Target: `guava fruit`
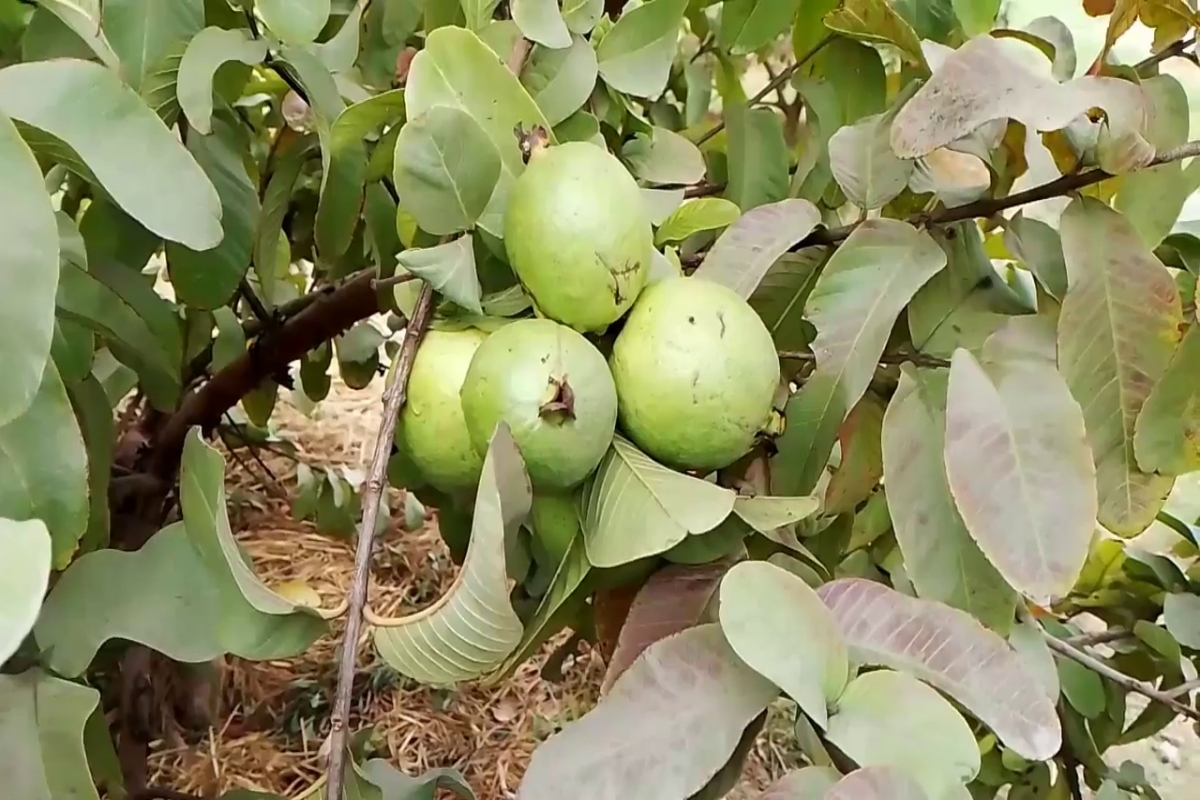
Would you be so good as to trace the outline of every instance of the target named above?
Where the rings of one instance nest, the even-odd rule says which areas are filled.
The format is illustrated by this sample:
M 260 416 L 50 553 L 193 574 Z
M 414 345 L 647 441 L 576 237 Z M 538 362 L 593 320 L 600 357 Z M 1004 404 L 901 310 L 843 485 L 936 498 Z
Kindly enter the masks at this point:
M 625 314 L 645 286 L 653 250 L 653 234 L 638 185 L 618 159 L 600 146 L 584 141 L 531 149 L 528 166 L 511 188 L 504 220 L 504 243 L 509 263 L 543 317 L 565 324 L 580 332 L 599 332 Z
M 476 351 L 460 390 L 463 411 L 472 444 L 478 453 L 484 454 L 499 421 L 506 421 L 522 456 L 534 488 L 566 490 L 581 483 L 596 467 L 612 442 L 617 414 L 617 394 L 604 356 L 585 338 L 572 329 L 547 319 L 520 319 L 495 330 Z
M 702 278 L 680 277 L 654 282 L 640 295 L 614 343 L 609 361 L 618 394 L 621 427 L 644 452 L 664 464 L 677 469 L 711 471 L 731 465 L 752 447 L 756 434 L 768 424 L 781 371 L 771 334 L 753 308 L 731 289 Z
M 580 522 L 578 514 L 579 492 L 539 491 L 533 493 L 528 525 L 532 532 L 532 554 L 538 565 L 553 574 L 569 550 L 574 539 L 580 533 Z
M 406 403 L 401 413 L 396 435 L 396 445 L 416 467 L 422 477 L 437 490 L 449 494 L 474 489 L 481 474 L 483 459 L 472 444 L 462 409 L 459 392 L 476 350 L 487 339 L 488 334 L 474 327 L 458 331 L 427 331 L 417 351 L 410 374 Z

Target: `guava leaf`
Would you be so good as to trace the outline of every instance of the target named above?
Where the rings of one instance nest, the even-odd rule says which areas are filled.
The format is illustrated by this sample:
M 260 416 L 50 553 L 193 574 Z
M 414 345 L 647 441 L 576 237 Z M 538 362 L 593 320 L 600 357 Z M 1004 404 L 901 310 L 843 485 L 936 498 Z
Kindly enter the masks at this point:
M 1135 422 L 1134 452 L 1141 471 L 1177 475 L 1200 470 L 1200 359 L 1200 325 L 1193 323 L 1185 334 L 1163 376 L 1150 392 Z
M 728 107 L 725 111 L 727 144 L 727 164 L 728 180 L 725 196 L 739 206 L 744 213 L 761 206 L 784 200 L 788 195 L 788 150 L 780 117 L 769 109 L 749 108 L 741 102 Z
M 852 512 L 875 491 L 883 474 L 881 436 L 885 407 L 882 399 L 876 393 L 868 391 L 854 406 L 839 429 L 838 436 L 840 444 L 841 460 L 825 489 L 822 513 L 828 516 Z
M 81 380 L 90 375 L 94 362 L 96 345 L 95 334 L 83 324 L 67 319 L 55 319 L 50 350 L 50 356 L 58 367 L 62 378 L 67 385 Z
M 1002 118 L 1015 120 L 1034 132 L 1060 130 L 1093 107 L 1104 108 L 1114 150 L 1122 144 L 1127 152 L 1120 158 L 1103 156 L 1106 148 L 1101 149 L 1100 167 L 1117 174 L 1142 167 L 1152 159 L 1156 149 L 1141 136 L 1147 122 L 1147 100 L 1136 84 L 1117 78 L 1086 76 L 1062 83 L 1032 71 L 1011 52 L 1009 43 L 985 34 L 974 38 L 948 55 L 899 113 L 892 126 L 891 145 L 900 158 L 918 158 L 972 133 L 986 122 Z
M 1035 275 L 1040 285 L 1054 298 L 1060 302 L 1065 295 L 1067 287 L 1067 276 L 1060 235 L 1056 229 L 1042 220 L 1026 216 L 1024 211 L 1018 211 L 1006 224 L 1003 241 L 1007 249 L 1027 268 Z
M 850 682 L 838 700 L 836 712 L 830 715 L 827 736 L 835 746 L 862 767 L 885 766 L 895 767 L 912 776 L 930 798 L 944 798 L 956 786 L 962 786 L 975 778 L 980 768 L 980 753 L 971 729 L 958 711 L 936 691 L 915 678 L 900 672 L 878 670 L 862 674 Z
M 603 14 L 604 8 L 604 0 L 562 0 L 562 15 L 568 27 L 573 33 L 581 35 L 587 34 L 592 30 Z
M 677 46 L 679 28 L 689 0 L 648 0 L 640 5 L 624 12 L 596 47 L 600 75 L 608 85 L 617 91 L 637 97 L 654 98 L 661 94 L 666 87 Z
M 53 362 L 47 361 L 39 388 L 30 405 L 22 414 L 0 428 L 0 517 L 15 521 L 41 519 L 51 536 L 54 569 L 62 569 L 68 564 L 87 526 L 88 516 L 87 454 L 82 436 L 63 383 Z
M 825 467 L 843 421 L 867 389 L 898 316 L 919 288 L 946 265 L 946 255 L 928 234 L 898 220 L 878 219 L 861 223 L 828 261 L 806 302 L 806 317 L 819 331 L 811 346 L 818 365 L 799 392 L 787 404 L 787 428 L 777 442 L 779 452 L 772 462 L 773 492 L 797 496 L 813 490 Z
M 1057 753 L 1061 745 L 1061 730 L 1053 702 L 1048 698 L 1038 680 L 1003 639 L 964 612 L 936 602 L 908 597 L 877 582 L 856 578 L 834 580 L 816 590 L 837 621 L 855 662 L 885 666 L 912 674 L 951 696 L 995 733 L 998 739 L 1014 752 L 1029 760 L 1044 760 Z
M 779 779 L 758 796 L 757 800 L 822 800 L 827 797 L 827 793 L 839 780 L 841 776 L 833 767 L 820 766 L 808 766 L 788 773 Z M 887 800 L 893 800 L 889 795 Z
M 52 13 L 80 38 L 107 68 L 119 73 L 121 67 L 120 60 L 108 40 L 102 28 L 102 0 L 36 0 L 38 4 Z
M 557 126 L 584 107 L 596 85 L 598 73 L 597 55 L 587 40 L 577 35 L 571 39 L 570 46 L 564 49 L 552 49 L 545 47 L 535 47 L 521 73 L 520 80 L 552 126 Z
M 192 129 L 203 135 L 210 134 L 213 105 L 213 80 L 218 69 L 227 62 L 237 61 L 247 65 L 260 64 L 267 54 L 267 45 L 265 41 L 253 38 L 245 29 L 227 30 L 216 27 L 208 27 L 196 34 L 188 44 L 180 63 L 176 89 L 178 102 Z
M 824 24 L 828 29 L 863 41 L 896 45 L 904 60 L 916 66 L 924 66 L 925 60 L 918 37 L 908 22 L 897 13 L 886 0 L 845 0 L 839 7 L 825 15 Z
M 557 569 L 533 616 L 525 626 L 520 643 L 498 667 L 490 673 L 486 681 L 488 685 L 497 685 L 505 680 L 543 644 L 582 610 L 587 598 L 585 581 L 592 567 L 587 559 L 582 532 L 573 539 Z
M 368 760 L 359 767 L 355 762 L 354 767 L 356 773 L 379 789 L 382 794 L 381 800 L 434 800 L 439 790 L 445 790 L 464 800 L 476 800 L 476 796 L 459 771 L 445 768 L 431 769 L 416 777 L 404 774 L 383 759 L 376 758 Z
M 477 274 L 472 236 L 468 232 L 449 243 L 428 248 L 415 248 L 404 250 L 398 254 L 398 263 L 406 270 L 425 279 L 435 289 L 466 310 L 482 315 L 481 290 Z
M 741 55 L 753 52 L 769 44 L 789 26 L 803 0 L 727 0 L 722 6 L 717 40 L 722 49 L 734 54 Z
M 707 197 L 691 199 L 684 202 L 662 222 L 655 234 L 655 245 L 660 246 L 670 242 L 680 242 L 699 232 L 724 228 L 737 220 L 742 213 L 736 204 L 722 198 Z
M 905 190 L 915 167 L 915 161 L 900 158 L 893 152 L 890 142 L 890 124 L 899 108 L 898 106 L 883 113 L 865 117 L 852 125 L 843 126 L 834 132 L 828 143 L 830 167 L 836 181 L 851 202 L 868 211 L 881 208 Z
M 474 679 L 499 666 L 521 642 L 523 631 L 508 594 L 505 551 L 506 543 L 530 511 L 532 493 L 524 463 L 506 423 L 497 425 L 488 449 L 475 502 L 471 535 L 463 565 L 452 586 L 431 606 L 397 621 L 393 626 L 375 628 L 374 639 L 378 652 L 394 669 L 422 683 L 447 684 Z
M 675 471 L 655 462 L 618 433 L 584 491 L 582 520 L 588 559 L 596 567 L 615 567 L 667 551 L 689 535 L 705 533 L 720 524 L 733 510 L 736 494 L 729 489 Z
M 1078 198 L 1062 214 L 1061 232 L 1069 282 L 1058 320 L 1058 366 L 1081 407 L 1096 468 L 1096 483 L 1101 503 L 1097 520 L 1108 530 L 1124 537 L 1139 534 L 1153 522 L 1173 484 L 1173 477 L 1142 472 L 1135 457 L 1136 420 L 1152 390 L 1166 373 L 1180 337 L 1179 327 L 1183 319 L 1179 292 L 1166 267 L 1146 249 L 1133 227 L 1122 215 L 1095 199 Z
M 222 238 L 220 198 L 207 177 L 176 138 L 133 90 L 123 84 L 117 74 L 97 64 L 71 58 L 13 64 L 0 70 L 0 112 L 57 138 L 70 147 L 116 204 L 153 233 L 196 249 L 213 248 Z
M 510 11 L 513 20 L 527 39 L 552 49 L 564 49 L 571 46 L 571 36 L 564 19 L 557 0 L 512 0 Z
M 697 183 L 703 179 L 707 169 L 703 156 L 698 148 L 689 140 L 679 134 L 664 128 L 655 127 L 648 133 L 639 133 L 622 147 L 621 154 L 635 177 L 653 184 L 688 184 Z
M 317 143 L 316 137 L 283 134 L 276 152 L 274 167 L 263 193 L 257 234 L 252 261 L 265 301 L 269 307 L 275 304 L 275 280 L 290 264 L 281 263 L 286 259 L 290 262 L 290 244 L 280 252 L 280 240 L 287 241 L 282 235 L 282 225 L 290 204 L 295 187 L 309 153 Z M 391 229 L 396 228 L 393 214 L 388 222 Z
M 153 73 L 173 46 L 186 41 L 200 31 L 204 24 L 204 0 L 173 0 L 169 3 L 158 0 L 103 0 L 103 29 L 112 48 L 121 60 L 121 74 L 130 87 L 146 97 L 148 85 L 153 81 Z
M 84 553 L 109 546 L 111 518 L 109 503 L 109 488 L 112 470 L 106 467 L 112 463 L 116 439 L 113 410 L 100 381 L 93 375 L 89 364 L 88 374 L 72 382 L 65 381 L 68 395 L 86 447 L 88 463 L 89 516 L 85 532 L 80 540 L 78 551 Z
M 346 16 L 337 32 L 325 42 L 314 43 L 309 46 L 312 51 L 333 74 L 352 70 L 358 57 L 360 48 L 360 35 L 363 12 L 368 0 L 354 0 L 354 5 Z
M 179 662 L 197 663 L 213 659 L 223 652 L 218 636 L 220 600 L 215 586 L 181 522 L 155 533 L 141 549 L 130 553 L 106 548 L 84 555 L 69 566 L 47 598 L 34 632 L 41 650 L 48 653 L 47 666 L 62 676 L 75 677 L 83 674 L 102 645 L 115 638 L 141 643 Z
M 329 18 L 331 10 L 331 0 L 257 0 L 255 9 L 269 30 L 285 42 L 300 45 L 312 43 L 321 32 Z
M 775 263 L 792 247 L 809 235 L 821 221 L 819 210 L 806 200 L 788 199 L 754 208 L 737 219 L 717 240 L 694 275 L 727 286 L 744 298 L 751 298 Z
M 303 651 L 329 627 L 311 608 L 293 603 L 263 583 L 241 551 L 231 529 L 227 515 L 224 482 L 224 458 L 201 438 L 199 428 L 192 428 L 187 435 L 181 461 L 180 502 L 185 530 L 217 593 L 219 621 L 218 637 L 224 650 L 246 658 L 261 660 L 290 657 Z
M 0 774 L 5 775 L 6 795 L 20 800 L 50 798 L 71 798 L 79 800 L 99 800 L 90 770 L 85 747 L 85 725 L 99 705 L 100 695 L 95 689 L 59 679 L 35 669 L 16 675 L 0 675 Z
M 729 562 L 720 561 L 701 565 L 670 565 L 654 573 L 636 595 L 620 631 L 600 689 L 602 695 L 607 693 L 618 679 L 650 645 L 699 623 L 723 576 L 730 568 Z
M 893 766 L 884 765 L 864 767 L 853 772 L 837 781 L 824 796 L 824 800 L 929 800 L 930 797 L 918 782 L 906 770 Z
M 731 568 L 721 581 L 718 612 L 722 633 L 741 660 L 785 691 L 817 725 L 825 729 L 828 719 L 828 705 L 838 699 L 851 677 L 846 645 L 831 614 L 818 595 L 801 579 L 785 569 L 765 561 L 744 561 Z M 796 642 L 805 642 L 803 647 L 794 646 Z
M 517 793 L 518 800 L 559 800 L 566 785 L 577 800 L 660 800 L 667 797 L 686 798 L 702 788 L 728 761 L 748 724 L 764 710 L 779 690 L 740 661 L 714 623 L 688 629 L 651 645 L 616 682 L 609 693 L 588 713 L 537 748 Z
M 404 125 L 396 142 L 394 163 L 394 181 L 403 206 L 426 232 L 439 236 L 469 229 L 478 221 L 488 205 L 501 174 L 500 155 L 485 131 L 469 114 L 456 107 L 436 106 Z
M 1200 595 L 1184 593 L 1168 593 L 1164 599 L 1163 610 L 1164 622 L 1168 630 L 1178 643 L 1193 650 L 1200 650 Z
M 416 119 L 435 106 L 447 106 L 460 109 L 470 115 L 483 129 L 499 154 L 501 162 L 500 178 L 483 214 L 478 224 L 494 236 L 503 237 L 503 214 L 512 183 L 525 167 L 514 130 L 519 124 L 526 132 L 538 124 L 550 131 L 552 145 L 556 141 L 550 125 L 537 104 L 509 69 L 478 36 L 462 28 L 447 26 L 436 29 L 428 35 L 424 48 L 413 59 L 405 90 L 408 118 Z
M 243 149 L 237 142 L 241 132 L 222 119 L 211 134 L 188 136 L 187 149 L 209 177 L 221 198 L 223 238 L 216 248 L 198 251 L 170 241 L 166 246 L 167 265 L 172 285 L 179 300 L 189 306 L 202 309 L 218 308 L 230 300 L 250 266 L 254 237 L 260 211 L 258 189 L 246 172 Z
M 1098 504 L 1095 469 L 1087 441 L 1083 413 L 1056 367 L 1053 325 L 1047 317 L 1014 317 L 985 343 L 980 360 L 963 348 L 954 353 L 948 384 L 944 455 L 947 480 L 958 511 L 975 542 L 1009 584 L 1041 603 L 1069 593 L 1083 566 L 1094 529 Z
M 48 531 L 41 520 L 33 519 L 21 522 L 0 518 L 0 608 L 5 609 L 0 619 L 0 665 L 8 660 L 18 649 L 38 618 L 48 584 L 51 569 L 52 541 Z
M 900 383 L 884 414 L 882 433 L 882 452 L 887 502 L 897 542 L 904 557 L 905 571 L 919 596 L 961 609 L 995 630 L 1004 630 L 1011 626 L 1017 596 L 971 537 L 950 492 L 944 458 L 948 375 L 944 370 L 916 369 L 906 363 L 901 369 Z
M 801 351 L 808 348 L 813 334 L 812 325 L 794 310 L 803 308 L 811 291 L 832 248 L 822 247 L 809 247 L 797 253 L 785 253 L 770 265 L 748 301 L 763 320 L 771 333 L 777 348 L 782 351 Z
M 54 209 L 47 194 L 40 166 L 11 121 L 0 112 L 0 179 L 5 187 L 0 224 L 0 240 L 6 242 L 0 261 L 0 335 L 4 343 L 5 380 L 0 385 L 0 426 L 8 422 L 25 411 L 34 399 L 50 352 L 55 328 L 54 302 L 59 270 L 59 241 Z
M 765 534 L 785 526 L 790 525 L 810 517 L 820 509 L 822 503 L 816 496 L 782 497 L 761 495 L 752 497 L 739 495 L 734 502 L 733 512 L 755 530 Z

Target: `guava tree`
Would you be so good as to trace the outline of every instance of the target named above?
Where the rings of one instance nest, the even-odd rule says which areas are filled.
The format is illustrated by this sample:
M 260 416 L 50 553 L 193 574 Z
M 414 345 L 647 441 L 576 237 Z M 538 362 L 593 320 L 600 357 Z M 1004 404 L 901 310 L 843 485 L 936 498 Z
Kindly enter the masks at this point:
M 1051 15 L 1017 21 L 994 0 L 0 0 L 0 364 L 0 776 L 13 800 L 167 796 L 147 782 L 146 754 L 166 730 L 207 730 L 213 711 L 194 702 L 214 658 L 273 660 L 301 654 L 344 616 L 338 686 L 327 734 L 328 776 L 311 796 L 409 799 L 470 790 L 455 772 L 402 776 L 348 721 L 360 634 L 393 670 L 430 685 L 503 681 L 555 637 L 600 648 L 608 668 L 597 707 L 541 744 L 516 795 L 522 800 L 680 800 L 721 797 L 732 788 L 772 706 L 791 709 L 805 763 L 764 798 L 1008 798 L 1157 797 L 1138 765 L 1106 763 L 1108 748 L 1151 736 L 1180 715 L 1195 719 L 1200 632 L 1200 338 L 1196 302 L 1200 230 L 1180 213 L 1200 183 L 1188 93 L 1164 65 L 1193 61 L 1198 15 L 1190 0 L 1086 0 L 1082 7 L 1106 29 L 1100 49 L 1080 57 L 1071 28 Z M 343 600 L 323 602 L 310 587 L 265 585 L 233 536 L 225 505 L 225 459 L 285 447 L 270 422 L 281 387 L 303 408 L 326 397 L 335 366 L 346 386 L 386 382 L 384 417 L 367 480 L 301 464 L 294 511 L 331 535 L 357 534 L 357 573 Z M 447 594 L 417 613 L 388 619 L 365 604 L 375 535 L 387 527 L 388 485 L 403 490 L 405 530 L 432 509 L 460 572 Z M 1114 56 L 1131 29 L 1152 36 L 1151 53 L 1135 64 Z

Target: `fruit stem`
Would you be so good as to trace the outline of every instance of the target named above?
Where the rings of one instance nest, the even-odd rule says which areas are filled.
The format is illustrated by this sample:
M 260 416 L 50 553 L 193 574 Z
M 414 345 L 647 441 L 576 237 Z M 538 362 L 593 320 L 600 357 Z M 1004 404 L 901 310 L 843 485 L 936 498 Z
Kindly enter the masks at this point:
M 542 125 L 534 125 L 531 130 L 527 132 L 523 129 L 522 125 L 518 123 L 514 129 L 514 134 L 517 138 L 523 162 L 527 165 L 535 154 L 544 150 L 549 146 L 549 132 Z
M 549 419 L 560 416 L 566 419 L 575 419 L 574 406 L 575 396 L 567 380 L 551 378 L 551 384 L 554 388 L 551 396 L 539 409 L 539 415 L 544 419 Z

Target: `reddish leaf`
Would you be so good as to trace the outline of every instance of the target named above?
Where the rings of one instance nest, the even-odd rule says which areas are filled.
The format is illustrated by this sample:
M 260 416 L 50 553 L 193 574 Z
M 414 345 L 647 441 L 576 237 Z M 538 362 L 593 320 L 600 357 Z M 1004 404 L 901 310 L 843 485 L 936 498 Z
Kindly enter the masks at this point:
M 869 392 L 854 406 L 839 430 L 838 437 L 841 444 L 841 460 L 826 489 L 824 513 L 832 515 L 854 510 L 857 505 L 868 497 L 883 475 L 881 436 L 885 406 L 875 394 Z
M 824 800 L 924 800 L 927 795 L 908 773 L 896 767 L 886 766 L 875 766 L 857 770 L 842 779 L 825 794 Z

